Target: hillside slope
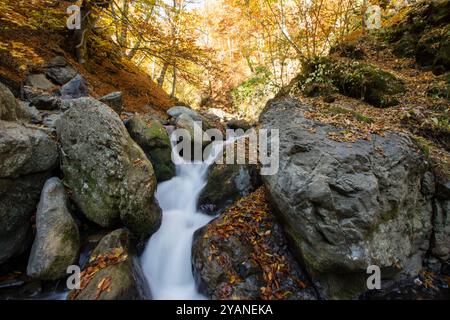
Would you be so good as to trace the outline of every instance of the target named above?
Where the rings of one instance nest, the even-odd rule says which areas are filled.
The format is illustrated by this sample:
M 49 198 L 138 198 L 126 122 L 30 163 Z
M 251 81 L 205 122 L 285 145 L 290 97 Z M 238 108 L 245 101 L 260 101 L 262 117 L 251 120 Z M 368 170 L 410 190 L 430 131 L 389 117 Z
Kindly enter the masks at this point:
M 0 0 L 0 81 L 4 83 L 18 96 L 23 82 L 26 76 L 31 73 L 39 72 L 41 66 L 55 56 L 64 56 L 69 63 L 88 81 L 90 96 L 99 97 L 114 91 L 122 91 L 124 96 L 124 111 L 135 112 L 140 111 L 144 112 L 155 111 L 163 115 L 174 103 L 167 94 L 158 86 L 143 72 L 126 59 L 119 56 L 112 41 L 102 38 L 101 34 L 95 34 L 89 42 L 90 61 L 85 68 L 75 61 L 70 40 L 70 31 L 66 27 L 66 8 L 73 3 L 66 1 L 48 1 L 44 0 L 35 2 L 6 0 Z

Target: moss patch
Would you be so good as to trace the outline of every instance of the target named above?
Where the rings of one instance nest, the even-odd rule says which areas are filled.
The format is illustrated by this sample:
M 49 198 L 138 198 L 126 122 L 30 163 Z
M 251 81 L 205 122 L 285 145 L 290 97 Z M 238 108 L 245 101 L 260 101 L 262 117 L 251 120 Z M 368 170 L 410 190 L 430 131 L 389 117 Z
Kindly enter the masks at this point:
M 354 98 L 359 98 L 374 106 L 383 108 L 393 106 L 398 104 L 397 95 L 403 93 L 405 89 L 404 85 L 400 79 L 388 72 L 384 71 L 366 63 L 359 62 L 345 63 L 333 58 L 316 57 L 306 62 L 303 67 L 303 73 L 299 78 L 299 84 L 300 88 L 304 93 L 311 84 L 320 84 L 335 87 L 342 94 Z

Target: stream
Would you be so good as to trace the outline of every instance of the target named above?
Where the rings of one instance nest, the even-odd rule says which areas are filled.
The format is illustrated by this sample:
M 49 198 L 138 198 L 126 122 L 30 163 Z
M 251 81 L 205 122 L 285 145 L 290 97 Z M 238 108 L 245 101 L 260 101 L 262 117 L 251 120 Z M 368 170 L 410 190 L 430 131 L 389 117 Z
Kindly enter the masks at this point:
M 163 213 L 161 228 L 151 237 L 141 258 L 142 268 L 147 279 L 154 299 L 161 299 L 176 300 L 181 299 L 194 300 L 206 298 L 197 291 L 192 271 L 191 260 L 191 250 L 193 235 L 195 231 L 205 225 L 215 217 L 210 216 L 197 211 L 197 203 L 200 193 L 206 185 L 208 169 L 227 142 L 214 142 L 211 153 L 205 161 L 195 163 L 183 160 L 177 153 L 173 151 L 173 157 L 177 157 L 181 164 L 176 166 L 176 176 L 170 180 L 159 184 L 157 189 L 156 196 Z

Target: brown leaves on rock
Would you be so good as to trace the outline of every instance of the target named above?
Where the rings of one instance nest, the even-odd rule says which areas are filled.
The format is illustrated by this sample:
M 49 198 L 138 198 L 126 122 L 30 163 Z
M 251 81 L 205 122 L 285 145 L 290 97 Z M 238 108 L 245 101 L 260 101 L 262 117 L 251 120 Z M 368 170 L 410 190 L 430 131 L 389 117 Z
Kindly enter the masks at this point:
M 273 299 L 286 299 L 294 292 L 306 287 L 304 283 L 293 276 L 288 262 L 285 256 L 275 250 L 271 244 L 272 230 L 275 222 L 266 195 L 265 187 L 261 187 L 250 195 L 239 200 L 222 215 L 221 218 L 214 223 L 208 225 L 204 238 L 215 238 L 219 241 L 224 241 L 229 238 L 236 238 L 242 243 L 250 243 L 252 250 L 251 259 L 251 263 L 259 267 L 262 271 L 262 275 L 264 286 L 260 288 L 260 298 L 268 300 Z M 212 242 L 209 249 L 210 256 L 208 257 L 209 261 L 215 260 L 223 269 L 226 273 L 227 282 L 221 283 L 218 289 L 218 299 L 241 299 L 246 297 L 240 297 L 234 296 L 232 286 L 243 281 L 239 276 L 229 260 L 228 255 L 220 251 Z M 288 278 L 293 280 L 297 287 L 291 287 L 288 285 L 282 285 Z
M 111 284 L 112 278 L 110 277 L 106 277 L 102 279 L 97 286 L 97 288 L 95 296 L 95 300 L 98 300 L 102 292 L 107 291 L 109 291 L 109 288 Z
M 80 292 L 87 287 L 87 286 L 98 272 L 103 269 L 116 264 L 123 262 L 127 260 L 128 256 L 124 251 L 123 247 L 113 248 L 110 252 L 96 256 L 94 255 L 91 256 L 87 265 L 85 269 L 81 273 L 80 285 L 80 289 L 73 290 L 69 293 L 68 298 L 70 300 L 76 299 Z M 98 299 L 102 292 L 108 289 L 111 283 L 112 278 L 108 277 L 102 279 L 97 286 L 97 290 L 95 299 Z

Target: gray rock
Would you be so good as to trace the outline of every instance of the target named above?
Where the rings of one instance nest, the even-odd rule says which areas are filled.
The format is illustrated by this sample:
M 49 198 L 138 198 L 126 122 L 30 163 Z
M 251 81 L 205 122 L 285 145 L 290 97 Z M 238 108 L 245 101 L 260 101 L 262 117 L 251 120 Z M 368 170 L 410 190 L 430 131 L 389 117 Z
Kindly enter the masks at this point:
M 422 265 L 423 257 L 429 246 L 432 211 L 431 201 L 421 193 L 421 184 L 427 165 L 423 156 L 407 136 L 390 132 L 384 137 L 372 135 L 372 141 L 358 141 L 353 143 L 337 142 L 328 138 L 328 132 L 338 132 L 337 128 L 304 118 L 303 113 L 307 107 L 292 99 L 269 101 L 260 119 L 263 129 L 280 129 L 280 164 L 278 174 L 262 177 L 273 203 L 293 244 L 296 255 L 301 258 L 321 294 L 329 298 L 352 298 L 366 290 L 366 270 L 369 265 L 379 265 L 384 277 L 400 278 L 417 274 Z M 315 133 L 309 130 L 314 127 Z
M 167 111 L 167 112 L 170 116 L 176 119 L 180 116 L 182 115 L 186 115 L 190 117 L 195 121 L 202 121 L 203 119 L 201 115 L 197 112 L 194 110 L 187 107 L 181 106 L 176 106 L 171 108 Z
M 254 199 L 252 194 L 247 198 L 243 199 L 241 204 L 236 206 L 194 233 L 192 251 L 192 263 L 194 276 L 202 292 L 207 296 L 213 299 L 260 299 L 263 293 L 261 289 L 267 286 L 268 282 L 264 275 L 267 267 L 258 263 L 258 256 L 271 257 L 282 257 L 284 271 L 289 270 L 289 273 L 272 274 L 277 277 L 278 289 L 273 288 L 272 294 L 291 292 L 286 298 L 293 299 L 317 299 L 313 288 L 309 285 L 305 288 L 300 288 L 294 279 L 302 280 L 307 283 L 305 276 L 286 247 L 286 240 L 279 225 L 265 203 L 261 204 L 261 193 L 257 191 Z M 254 220 L 256 210 L 260 220 Z M 260 247 L 264 247 L 264 252 L 261 251 Z
M 57 56 L 51 60 L 44 66 L 45 70 L 45 73 L 48 78 L 52 80 L 56 83 L 60 85 L 64 85 L 76 76 L 77 74 L 76 70 L 70 65 L 68 63 L 65 58 L 61 56 Z
M 31 240 L 31 216 L 36 208 L 42 188 L 51 171 L 58 164 L 58 153 L 56 143 L 40 130 L 27 128 L 17 123 L 0 121 L 0 264 L 9 258 L 22 252 L 28 245 Z
M 4 85 L 0 82 L 0 120 L 10 121 L 14 121 L 17 120 L 17 103 L 15 98 L 11 91 Z
M 67 207 L 67 200 L 63 184 L 58 178 L 54 177 L 46 181 L 41 196 L 36 215 L 36 237 L 34 241 L 28 263 L 27 272 L 28 276 L 42 280 L 54 280 L 62 278 L 66 276 L 66 271 L 68 266 L 74 264 L 77 258 L 80 244 L 78 228 Z
M 62 114 L 59 112 L 54 112 L 50 113 L 45 113 L 43 116 L 42 124 L 44 125 L 46 129 L 47 129 L 51 132 L 56 132 L 56 128 L 57 122 L 61 118 Z
M 19 101 L 18 104 L 18 109 L 17 111 L 19 118 L 28 120 L 29 121 L 33 123 L 41 123 L 42 121 L 42 117 L 38 110 L 34 107 L 29 105 L 29 103 L 24 101 Z
M 32 74 L 27 77 L 25 81 L 25 85 L 33 87 L 36 89 L 47 91 L 51 91 L 56 89 L 56 87 L 51 81 L 46 78 L 45 74 L 40 73 L 38 74 Z
M 88 96 L 88 88 L 86 83 L 84 79 L 81 75 L 78 74 L 72 79 L 61 87 L 60 90 L 61 95 L 61 99 L 75 99 Z
M 46 172 L 27 175 L 19 178 L 0 178 L 0 264 L 8 260 L 8 259 L 21 253 L 29 246 L 32 240 L 31 221 L 31 217 L 36 208 L 42 187 L 46 180 L 51 174 Z
M 215 108 L 209 108 L 207 112 L 207 113 L 216 117 L 220 120 L 228 120 L 233 118 L 234 117 L 230 114 L 221 109 Z
M 123 100 L 122 93 L 120 92 L 113 92 L 111 93 L 106 95 L 98 100 L 106 104 L 111 108 L 118 114 L 120 115 L 122 113 L 123 109 Z
M 126 124 L 127 129 L 133 139 L 143 150 L 152 164 L 158 181 L 163 181 L 171 179 L 175 174 L 175 166 L 171 158 L 172 148 L 168 134 L 164 126 L 159 121 L 151 119 L 146 122 L 140 116 L 133 116 Z
M 189 140 L 192 144 L 192 150 L 195 150 L 195 144 L 200 145 L 204 147 L 211 143 L 208 138 L 204 139 L 204 133 L 203 129 L 208 129 L 204 127 L 204 122 L 198 121 L 200 120 L 195 120 L 186 114 L 182 114 L 177 117 L 175 125 L 176 125 L 177 129 L 182 129 L 186 130 L 189 134 Z
M 435 201 L 433 224 L 434 241 L 432 251 L 433 255 L 434 255 L 443 261 L 447 261 L 450 256 L 450 199 L 445 201 Z
M 49 94 L 37 94 L 31 99 L 30 100 L 31 105 L 35 106 L 37 109 L 42 110 L 59 110 L 61 107 L 61 99 L 57 97 L 53 96 Z
M 0 178 L 15 178 L 34 173 L 43 172 L 53 168 L 57 164 L 58 154 L 56 142 L 49 138 L 49 136 L 40 130 L 25 127 L 17 123 L 0 121 Z
M 137 257 L 130 243 L 130 235 L 128 231 L 124 229 L 120 229 L 112 232 L 103 238 L 91 254 L 88 266 L 92 265 L 96 266 L 96 260 L 102 256 L 115 256 L 118 261 L 113 264 L 107 262 L 105 266 L 99 270 L 89 282 L 86 287 L 80 290 L 74 290 L 69 293 L 68 299 L 79 300 L 143 300 L 151 298 L 151 293 Z M 101 282 L 108 278 L 110 282 L 107 290 L 99 291 L 98 288 Z
M 156 178 L 151 164 L 142 150 L 131 138 L 118 115 L 110 108 L 104 104 L 92 98 L 81 98 L 72 101 L 72 105 L 57 122 L 57 133 L 63 150 L 62 165 L 65 183 L 69 186 L 73 193 L 75 203 L 90 220 L 106 228 L 111 228 L 121 223 L 138 235 L 149 236 L 158 229 L 161 221 L 161 213 L 154 197 L 156 185 Z
M 258 185 L 259 180 L 256 165 L 222 164 L 214 164 L 209 168 L 207 183 L 200 195 L 199 200 L 199 207 L 205 212 L 211 214 L 215 214 L 222 211 L 228 206 L 235 202 L 239 198 L 247 195 L 254 190 Z

